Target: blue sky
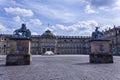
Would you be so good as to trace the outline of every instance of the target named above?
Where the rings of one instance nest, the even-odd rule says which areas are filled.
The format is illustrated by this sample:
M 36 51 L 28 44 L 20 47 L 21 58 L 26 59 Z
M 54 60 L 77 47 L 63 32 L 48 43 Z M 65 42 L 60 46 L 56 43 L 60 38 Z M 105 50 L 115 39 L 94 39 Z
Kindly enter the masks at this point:
M 32 34 L 36 34 L 41 35 L 44 31 L 48 29 L 51 30 L 54 34 L 58 35 L 85 36 L 90 36 L 92 31 L 94 31 L 95 27 L 95 26 L 99 26 L 101 30 L 104 30 L 109 28 L 110 27 L 112 28 L 114 25 L 119 26 L 120 24 L 120 5 L 120 0 L 8 0 L 0 0 L 0 33 L 7 34 L 12 34 L 12 32 L 16 29 L 20 28 L 22 23 L 26 23 L 27 28 L 28 28 L 31 30 Z M 48 25 L 49 23 L 49 27 Z

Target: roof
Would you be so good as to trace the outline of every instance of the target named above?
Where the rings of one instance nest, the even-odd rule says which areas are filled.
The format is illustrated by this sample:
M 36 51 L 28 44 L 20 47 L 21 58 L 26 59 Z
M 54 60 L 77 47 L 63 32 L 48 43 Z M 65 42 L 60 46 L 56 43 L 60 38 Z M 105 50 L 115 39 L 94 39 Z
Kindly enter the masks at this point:
M 41 36 L 55 36 L 50 30 L 46 30 Z

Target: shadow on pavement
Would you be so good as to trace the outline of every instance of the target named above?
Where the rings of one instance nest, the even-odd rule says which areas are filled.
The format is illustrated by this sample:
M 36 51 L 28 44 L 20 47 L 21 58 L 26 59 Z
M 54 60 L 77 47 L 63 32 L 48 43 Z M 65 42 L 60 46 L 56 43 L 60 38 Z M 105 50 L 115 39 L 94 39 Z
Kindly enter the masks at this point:
M 92 63 L 87 62 L 83 63 L 76 63 L 72 65 L 100 65 L 104 64 L 108 65 L 109 64 L 114 64 L 112 63 Z
M 72 65 L 90 65 L 90 63 L 88 62 L 84 63 L 76 63 Z
M 7 66 L 4 64 L 0 64 L 0 68 L 1 67 Z

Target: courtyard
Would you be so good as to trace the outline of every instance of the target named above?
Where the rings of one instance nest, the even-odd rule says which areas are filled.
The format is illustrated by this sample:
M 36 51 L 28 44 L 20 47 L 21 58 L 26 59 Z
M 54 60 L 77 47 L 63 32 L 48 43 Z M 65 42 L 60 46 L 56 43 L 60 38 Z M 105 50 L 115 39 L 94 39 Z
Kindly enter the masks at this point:
M 89 61 L 89 56 L 87 55 L 59 55 L 49 56 L 33 55 L 32 57 L 32 61 L 31 65 L 12 66 L 5 66 L 5 56 L 0 56 L 0 80 L 120 80 L 120 57 L 118 56 L 114 56 L 114 63 L 112 64 L 90 64 Z

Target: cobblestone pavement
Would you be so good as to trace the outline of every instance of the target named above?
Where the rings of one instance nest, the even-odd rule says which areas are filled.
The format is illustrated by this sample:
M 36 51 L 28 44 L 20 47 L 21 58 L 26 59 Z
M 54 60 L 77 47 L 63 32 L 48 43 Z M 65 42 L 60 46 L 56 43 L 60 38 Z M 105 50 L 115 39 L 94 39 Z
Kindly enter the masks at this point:
M 70 56 L 64 55 L 66 56 L 33 56 L 33 60 L 31 65 L 17 66 L 5 66 L 5 57 L 0 57 L 0 80 L 120 80 L 120 57 L 118 56 L 114 56 L 114 64 L 90 64 L 89 61 L 89 56 L 87 55 L 74 55 L 76 56 L 68 55 Z

